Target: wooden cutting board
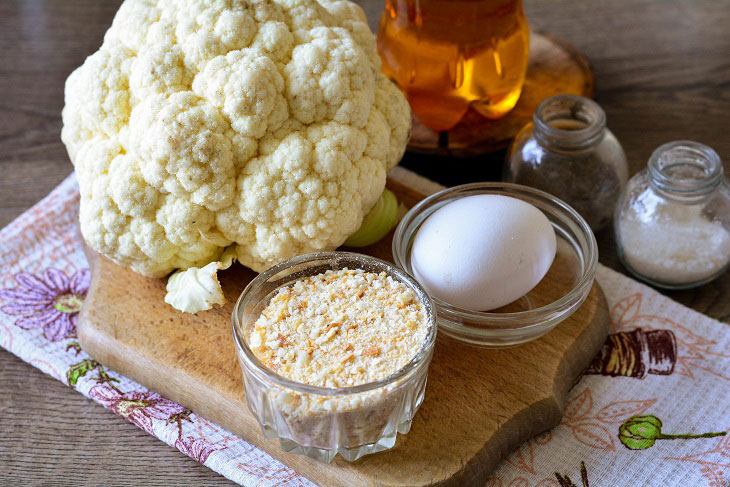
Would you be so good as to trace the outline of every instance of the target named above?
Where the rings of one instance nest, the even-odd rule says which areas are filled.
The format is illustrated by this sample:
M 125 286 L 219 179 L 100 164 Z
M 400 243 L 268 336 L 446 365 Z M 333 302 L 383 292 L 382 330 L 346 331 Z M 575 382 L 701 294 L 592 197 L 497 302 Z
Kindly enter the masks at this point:
M 559 422 L 568 391 L 599 349 L 607 336 L 609 320 L 606 300 L 596 283 L 583 306 L 572 316 L 542 338 L 521 347 L 500 350 L 477 348 L 439 336 L 430 370 L 426 396 L 408 435 L 399 435 L 395 448 L 349 463 L 338 457 L 329 465 L 282 451 L 277 442 L 265 439 L 257 423 L 247 408 L 231 330 L 231 314 L 234 301 L 254 274 L 238 265 L 220 274 L 228 305 L 195 315 L 179 313 L 164 302 L 165 280 L 145 278 L 92 252 L 88 252 L 93 277 L 77 327 L 82 347 L 101 363 L 174 400 L 259 447 L 322 486 L 376 486 L 481 485 L 500 460 L 521 443 Z M 443 187 L 398 167 L 389 174 L 388 185 L 408 207 Z M 390 260 L 390 238 L 364 251 Z

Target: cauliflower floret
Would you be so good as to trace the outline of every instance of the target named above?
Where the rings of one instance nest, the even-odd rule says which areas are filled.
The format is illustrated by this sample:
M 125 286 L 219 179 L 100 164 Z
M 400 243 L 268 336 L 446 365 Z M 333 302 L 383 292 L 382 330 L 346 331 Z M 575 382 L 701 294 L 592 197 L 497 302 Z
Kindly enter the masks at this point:
M 358 227 L 383 190 L 386 171 L 401 159 L 410 130 L 410 110 L 402 93 L 381 74 L 374 40 L 361 9 L 348 1 L 318 0 L 125 0 L 99 50 L 67 79 L 62 136 L 77 174 L 81 190 L 80 218 L 82 233 L 91 247 L 118 263 L 148 276 L 161 277 L 176 269 L 201 268 L 220 257 L 223 249 L 256 272 L 297 254 L 338 247 Z
M 231 51 L 248 47 L 253 39 L 257 29 L 256 22 L 252 16 L 252 5 L 246 1 L 224 0 L 209 1 L 203 0 L 186 0 L 168 1 L 162 0 L 157 3 L 175 10 L 176 37 L 185 55 L 186 64 L 189 68 L 202 71 L 206 63 L 217 56 L 224 55 Z
M 109 188 L 111 198 L 121 213 L 130 217 L 148 217 L 154 214 L 159 206 L 161 194 L 154 188 L 148 185 L 141 174 L 138 161 L 126 154 L 117 154 L 107 168 L 110 178 L 116 183 Z
M 197 76 L 192 89 L 199 95 L 221 110 L 231 123 L 231 127 L 238 133 L 260 139 L 270 129 L 277 130 L 289 116 L 288 103 L 282 93 L 284 88 L 284 80 L 275 63 L 269 57 L 262 55 L 255 49 L 242 49 L 216 58 L 207 64 L 204 71 Z
M 129 83 L 129 74 L 135 53 L 124 47 L 115 45 L 99 51 L 88 57 L 83 66 L 72 73 L 66 81 L 65 98 L 65 106 L 62 112 L 64 124 L 61 136 L 73 163 L 76 153 L 86 140 L 96 137 L 114 138 L 125 128 L 128 122 L 131 109 Z
M 162 10 L 157 7 L 157 0 L 126 0 L 120 7 L 110 28 L 105 35 L 104 46 L 122 45 L 135 52 L 141 52 L 146 45 L 151 44 L 148 39 L 151 29 L 159 32 Z M 168 45 L 174 42 L 174 38 L 168 38 Z M 173 33 L 168 31 L 168 36 Z
M 169 279 L 166 287 L 167 291 L 165 301 L 176 309 L 193 314 L 210 309 L 213 304 L 224 304 L 225 300 L 222 289 L 217 279 L 217 272 L 219 268 L 219 262 L 212 262 L 201 268 L 190 267 L 187 271 L 174 273 Z
M 292 116 L 304 124 L 326 120 L 334 120 L 360 127 L 364 126 L 374 102 L 376 73 L 362 50 L 357 45 L 345 29 L 317 27 L 311 31 L 312 41 L 294 47 L 291 61 L 285 68 L 288 101 L 292 109 Z
M 377 88 L 375 99 L 375 109 L 384 115 L 387 126 L 390 130 L 390 136 L 388 139 L 388 151 L 385 159 L 387 168 L 388 169 L 395 167 L 403 156 L 404 151 L 410 136 L 411 125 L 410 114 L 410 106 L 400 90 L 391 82 L 381 75 L 376 82 Z M 403 123 L 403 113 L 409 114 L 406 123 Z
M 183 91 L 187 91 L 193 79 L 192 72 L 185 67 L 183 54 L 179 46 L 159 45 L 145 50 L 132 61 L 129 79 L 130 91 L 135 95 L 132 103 L 136 105 L 147 98 L 159 94 L 163 95 Z
M 349 1 L 335 0 L 320 0 L 320 2 L 329 13 L 338 18 L 338 24 L 350 31 L 353 39 L 368 57 L 377 70 L 380 71 L 381 62 L 376 50 L 375 45 L 372 41 L 372 33 L 367 23 L 367 19 L 362 9 L 357 5 Z
M 213 210 L 218 210 L 230 205 L 234 198 L 235 175 L 230 125 L 221 112 L 203 99 L 188 91 L 173 93 L 170 97 L 158 96 L 147 98 L 132 111 L 126 145 L 130 151 L 143 161 L 141 171 L 148 184 L 163 192 L 190 198 L 193 202 Z

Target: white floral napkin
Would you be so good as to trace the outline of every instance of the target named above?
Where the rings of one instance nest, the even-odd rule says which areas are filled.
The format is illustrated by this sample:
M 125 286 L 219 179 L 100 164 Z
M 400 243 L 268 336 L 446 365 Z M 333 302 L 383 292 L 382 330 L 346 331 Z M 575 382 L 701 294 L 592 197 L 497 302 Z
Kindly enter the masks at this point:
M 586 376 L 572 390 L 561 425 L 526 442 L 501 464 L 485 484 L 491 487 L 549 487 L 622 485 L 653 486 L 699 486 L 724 487 L 730 485 L 730 408 L 730 327 L 686 308 L 624 276 L 599 265 L 598 279 L 608 298 L 612 320 L 612 334 Z M 89 284 L 89 268 L 76 235 L 78 188 L 72 175 L 40 202 L 0 232 L 0 345 L 27 362 L 91 398 L 194 459 L 234 481 L 247 486 L 300 486 L 313 484 L 261 450 L 173 402 L 98 364 L 81 350 L 76 339 L 76 318 Z

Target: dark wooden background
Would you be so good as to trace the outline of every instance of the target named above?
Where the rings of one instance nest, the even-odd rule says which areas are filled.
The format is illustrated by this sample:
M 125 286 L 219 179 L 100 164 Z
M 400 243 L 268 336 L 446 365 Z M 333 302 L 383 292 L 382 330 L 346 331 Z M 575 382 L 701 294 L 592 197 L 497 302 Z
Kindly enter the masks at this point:
M 587 55 L 596 73 L 596 99 L 607 111 L 608 125 L 625 147 L 632 174 L 644 167 L 654 147 L 675 139 L 693 139 L 714 147 L 730 168 L 730 0 L 667 1 L 663 0 L 552 0 L 524 0 L 531 27 L 562 37 Z M 233 484 L 6 352 L 0 350 L 0 485 L 110 485 L 114 484 L 157 485 L 229 485 Z M 116 0 L 1 0 L 0 5 L 0 228 L 51 191 L 72 169 L 60 137 L 64 79 L 97 48 L 120 2 Z M 697 290 L 669 293 L 672 298 L 722 321 L 730 321 L 730 273 Z M 598 234 L 602 263 L 620 270 L 610 229 Z M 371 24 L 375 29 L 383 0 L 362 0 Z M 501 162 L 498 155 L 480 161 L 487 175 Z M 408 158 L 408 165 L 417 171 L 418 159 Z

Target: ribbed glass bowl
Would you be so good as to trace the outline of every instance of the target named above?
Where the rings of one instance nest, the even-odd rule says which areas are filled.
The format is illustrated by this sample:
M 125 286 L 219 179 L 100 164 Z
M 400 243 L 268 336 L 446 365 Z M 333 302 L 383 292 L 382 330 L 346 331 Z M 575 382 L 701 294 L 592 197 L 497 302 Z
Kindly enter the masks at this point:
M 411 264 L 411 250 L 415 236 L 423 222 L 438 209 L 457 199 L 473 195 L 488 194 L 505 195 L 526 201 L 542 211 L 552 224 L 557 238 L 557 253 L 552 265 L 541 282 L 525 296 L 506 306 L 489 312 L 472 311 L 455 306 L 433 297 L 439 331 L 454 338 L 477 346 L 494 347 L 504 347 L 522 344 L 542 336 L 571 315 L 582 305 L 591 289 L 597 268 L 598 252 L 595 238 L 586 221 L 569 205 L 549 194 L 533 188 L 509 183 L 473 183 L 446 189 L 425 199 L 411 209 L 400 222 L 394 235 L 392 247 L 394 263 L 413 276 Z
M 234 339 L 242 370 L 246 400 L 249 408 L 260 424 L 266 437 L 279 440 L 281 447 L 286 451 L 305 455 L 324 462 L 330 462 L 339 452 L 347 461 L 353 461 L 364 455 L 392 448 L 398 432 L 404 434 L 409 431 L 412 420 L 424 397 L 428 371 L 436 336 L 435 314 L 432 301 L 419 284 L 403 271 L 384 261 L 360 254 L 344 252 L 322 252 L 296 257 L 277 265 L 260 274 L 244 289 L 235 306 L 232 317 Z M 260 362 L 249 348 L 250 334 L 259 315 L 279 289 L 306 277 L 344 268 L 359 269 L 376 273 L 383 272 L 409 287 L 426 308 L 428 332 L 422 347 L 408 364 L 388 377 L 377 381 L 352 387 L 336 388 L 319 387 L 293 381 L 279 375 Z

